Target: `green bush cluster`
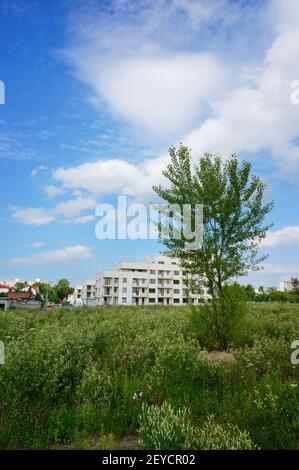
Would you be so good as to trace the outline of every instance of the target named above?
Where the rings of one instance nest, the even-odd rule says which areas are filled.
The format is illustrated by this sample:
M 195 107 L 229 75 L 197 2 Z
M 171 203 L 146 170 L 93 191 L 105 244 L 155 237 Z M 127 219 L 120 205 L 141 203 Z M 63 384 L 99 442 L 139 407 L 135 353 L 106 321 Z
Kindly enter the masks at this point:
M 139 432 L 141 436 L 141 446 L 149 450 L 153 449 L 166 450 L 188 450 L 192 449 L 205 450 L 249 450 L 257 448 L 252 442 L 248 432 L 242 431 L 235 425 L 228 424 L 224 425 L 217 424 L 213 416 L 208 416 L 205 421 L 197 427 L 192 424 L 190 408 L 181 408 L 175 409 L 166 401 L 160 406 L 154 405 L 150 406 L 143 404 L 139 420 Z
M 145 447 L 162 449 L 189 448 L 208 449 L 232 448 L 290 449 L 298 447 L 299 431 L 299 388 L 298 367 L 290 363 L 290 342 L 299 337 L 299 318 L 296 305 L 251 305 L 249 312 L 241 318 L 231 346 L 235 360 L 229 363 L 212 359 L 208 352 L 215 347 L 212 337 L 199 337 L 200 327 L 205 328 L 204 308 L 196 312 L 196 324 L 188 307 L 134 307 L 59 309 L 48 312 L 28 311 L 0 312 L 0 338 L 5 344 L 5 364 L 0 366 L 0 448 L 50 448 L 64 444 L 78 446 L 83 442 L 89 442 L 88 446 L 106 446 L 105 442 L 115 442 L 123 436 L 139 436 Z

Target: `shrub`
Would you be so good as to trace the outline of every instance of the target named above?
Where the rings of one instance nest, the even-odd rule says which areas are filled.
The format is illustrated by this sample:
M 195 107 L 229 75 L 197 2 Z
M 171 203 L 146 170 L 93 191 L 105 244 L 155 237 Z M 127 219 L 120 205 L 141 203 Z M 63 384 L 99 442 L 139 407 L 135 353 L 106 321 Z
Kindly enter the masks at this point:
M 100 368 L 99 364 L 94 364 L 84 370 L 83 374 L 82 379 L 77 389 L 77 393 L 78 399 L 84 403 L 89 403 L 96 404 L 99 406 L 105 405 L 106 407 L 110 402 L 113 390 L 112 378 L 108 371 Z
M 197 307 L 191 306 L 191 321 L 194 327 L 198 339 L 202 346 L 212 350 L 218 348 L 228 350 L 233 343 L 241 322 L 248 312 L 248 307 L 245 300 L 244 289 L 237 284 L 224 286 L 220 295 L 214 304 L 206 304 L 205 306 Z
M 196 443 L 196 448 L 202 450 L 249 450 L 257 448 L 252 442 L 248 432 L 240 430 L 237 426 L 229 424 L 225 426 L 215 423 L 214 416 L 209 416 L 200 429 L 197 436 Z
M 155 405 L 149 406 L 143 403 L 141 414 L 139 420 L 139 432 L 141 436 L 141 446 L 148 450 L 171 450 L 190 449 L 194 448 L 194 433 L 195 431 L 190 420 L 190 412 L 187 408 L 183 408 L 175 410 L 169 403 L 165 402 L 160 406 Z

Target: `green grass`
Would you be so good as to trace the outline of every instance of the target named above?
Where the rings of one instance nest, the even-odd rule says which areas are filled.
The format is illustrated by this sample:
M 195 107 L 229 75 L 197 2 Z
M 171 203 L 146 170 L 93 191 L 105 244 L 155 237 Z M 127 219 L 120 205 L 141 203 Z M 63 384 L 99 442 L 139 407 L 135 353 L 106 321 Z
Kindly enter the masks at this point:
M 194 322 L 188 307 L 128 307 L 59 309 L 51 311 L 12 311 L 0 314 L 0 339 L 5 343 L 6 365 L 0 365 L 0 448 L 49 448 L 71 444 L 89 448 L 99 439 L 107 447 L 123 437 L 136 435 L 140 427 L 140 438 L 148 444 L 150 435 L 154 434 L 153 427 L 147 432 L 146 423 L 152 423 L 157 408 L 167 403 L 164 419 L 166 428 L 173 421 L 174 442 L 179 442 L 177 432 L 183 410 L 188 418 L 188 429 L 192 429 L 192 445 L 185 442 L 181 446 L 208 446 L 216 449 L 219 442 L 227 442 L 227 448 L 257 447 L 264 449 L 293 449 L 299 447 L 299 366 L 293 366 L 290 361 L 290 342 L 299 338 L 299 309 L 298 305 L 253 305 L 235 335 L 233 345 L 236 361 L 232 363 L 209 361 L 203 347 L 209 348 L 209 344 L 200 344 L 200 324 Z M 216 428 L 218 437 L 213 440 Z

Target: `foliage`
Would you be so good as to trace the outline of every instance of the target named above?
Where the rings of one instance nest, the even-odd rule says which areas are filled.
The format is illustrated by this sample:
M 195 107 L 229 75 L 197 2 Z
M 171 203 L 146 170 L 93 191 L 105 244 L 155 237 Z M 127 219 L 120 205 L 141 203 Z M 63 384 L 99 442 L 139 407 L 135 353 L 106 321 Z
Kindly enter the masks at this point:
M 207 304 L 202 307 L 191 305 L 191 320 L 196 331 L 198 340 L 202 346 L 211 349 L 219 348 L 228 349 L 233 342 L 241 323 L 246 315 L 248 308 L 245 301 L 246 291 L 240 285 L 236 284 L 223 286 L 222 295 L 218 302 L 214 306 Z
M 195 229 L 196 204 L 203 204 L 203 242 L 197 249 L 191 250 L 185 246 L 185 242 L 190 241 L 183 237 L 163 237 L 164 229 L 163 224 L 159 226 L 163 244 L 170 250 L 170 254 L 180 259 L 182 267 L 188 272 L 202 276 L 212 298 L 213 320 L 218 337 L 222 338 L 223 347 L 227 347 L 230 338 L 223 336 L 222 321 L 217 321 L 226 302 L 223 290 L 224 285 L 230 282 L 237 276 L 245 275 L 249 269 L 257 269 L 265 257 L 258 257 L 258 245 L 265 236 L 270 225 L 264 222 L 265 218 L 272 208 L 272 203 L 263 204 L 265 185 L 258 176 L 251 174 L 251 163 L 244 161 L 240 163 L 236 155 L 232 155 L 230 159 L 224 161 L 220 156 L 206 153 L 201 157 L 192 170 L 191 157 L 188 147 L 181 145 L 177 148 L 173 147 L 169 150 L 171 162 L 162 173 L 171 183 L 170 187 L 154 186 L 153 188 L 158 195 L 171 206 L 172 218 L 175 226 L 181 222 L 182 230 L 185 222 L 182 221 L 183 205 L 191 205 L 192 225 Z
M 67 299 L 68 296 L 73 293 L 74 289 L 71 287 L 69 281 L 66 279 L 61 279 L 56 283 L 58 284 L 54 285 L 53 290 L 51 294 L 52 298 L 51 300 L 57 300 L 61 301 Z
M 202 450 L 251 450 L 256 448 L 252 441 L 248 432 L 246 431 L 242 431 L 235 425 L 229 424 L 225 426 L 216 423 L 213 416 L 208 416 L 207 420 L 203 424 L 199 429 L 196 441 L 196 448 Z
M 18 292 L 25 288 L 26 286 L 27 288 L 27 284 L 23 282 L 20 281 L 15 283 L 15 288 L 17 292 Z
M 174 410 L 172 406 L 169 403 L 165 402 L 160 406 L 154 405 L 150 406 L 143 404 L 140 416 L 140 421 L 139 432 L 142 438 L 142 445 L 145 449 L 170 450 L 191 449 L 195 446 L 194 438 L 195 430 L 191 423 L 190 416 L 190 410 L 185 408 Z
M 121 436 L 136 435 L 141 421 L 145 426 L 141 439 L 159 439 L 160 444 L 144 444 L 148 446 L 194 448 L 250 448 L 250 441 L 261 449 L 295 449 L 299 436 L 299 391 L 298 368 L 290 363 L 290 343 L 299 336 L 298 305 L 286 304 L 250 304 L 248 312 L 239 319 L 233 342 L 235 361 L 228 363 L 212 360 L 204 348 L 214 349 L 213 338 L 198 338 L 207 318 L 205 307 L 195 307 L 196 325 L 188 306 L 172 307 L 157 306 L 96 308 L 54 309 L 50 311 L 18 310 L 0 313 L 0 338 L 5 344 L 5 364 L 0 366 L 0 448 L 48 448 L 66 444 L 78 447 L 109 446 L 110 439 L 100 445 L 103 436 L 113 436 L 114 447 Z M 164 420 L 163 435 L 153 435 L 147 425 L 154 415 Z M 173 437 L 168 441 L 167 428 Z

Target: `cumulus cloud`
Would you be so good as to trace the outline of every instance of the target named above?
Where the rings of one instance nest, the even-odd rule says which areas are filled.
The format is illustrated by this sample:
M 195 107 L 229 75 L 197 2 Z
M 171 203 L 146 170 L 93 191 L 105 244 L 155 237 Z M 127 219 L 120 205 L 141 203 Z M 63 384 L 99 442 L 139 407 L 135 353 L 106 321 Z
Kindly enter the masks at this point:
M 39 253 L 24 257 L 16 257 L 8 260 L 3 264 L 16 265 L 23 265 L 46 264 L 55 262 L 66 262 L 91 258 L 92 254 L 90 248 L 81 244 L 77 244 L 79 245 L 72 246 L 62 249 L 56 250 L 52 250 Z
M 95 209 L 97 203 L 94 198 L 78 196 L 78 197 L 72 199 L 68 199 L 55 205 L 53 208 L 46 208 L 42 207 L 36 208 L 22 208 L 14 206 L 9 207 L 12 213 L 11 217 L 18 222 L 29 225 L 45 225 L 55 221 L 78 224 L 85 224 L 95 219 L 91 214 L 84 214 L 84 211 L 91 209 Z
M 279 32 L 273 43 L 266 52 L 265 57 L 258 70 L 252 70 L 244 84 L 233 90 L 225 98 L 214 103 L 215 115 L 207 119 L 184 139 L 197 153 L 209 150 L 228 154 L 234 152 L 245 152 L 256 153 L 263 150 L 270 150 L 273 158 L 278 166 L 281 174 L 299 180 L 296 172 L 299 168 L 299 149 L 294 141 L 299 136 L 299 107 L 292 104 L 290 100 L 291 91 L 291 82 L 299 76 L 299 64 L 297 59 L 299 52 L 299 20 L 297 27 L 285 25 Z
M 224 62 L 211 51 L 198 46 L 197 31 L 208 23 L 212 28 L 216 17 L 227 24 L 234 21 L 240 26 L 243 20 L 238 3 L 217 1 L 211 2 L 184 0 L 175 0 L 171 2 L 156 2 L 154 7 L 147 2 L 141 2 L 144 7 L 137 11 L 125 1 L 118 2 L 113 15 L 103 13 L 92 18 L 86 16 L 73 22 L 72 40 L 65 53 L 78 78 L 90 86 L 96 95 L 95 103 L 107 102 L 110 109 L 129 123 L 148 129 L 154 134 L 176 131 L 177 141 L 181 140 L 192 148 L 194 157 L 208 150 L 226 155 L 233 152 L 252 154 L 268 150 L 280 175 L 299 181 L 299 149 L 296 143 L 299 133 L 299 107 L 292 104 L 290 99 L 292 82 L 299 78 L 299 29 L 298 2 L 294 0 L 281 1 L 273 0 L 264 5 L 266 19 L 262 25 L 269 31 L 268 42 L 263 55 L 254 56 L 250 63 L 230 57 Z M 79 187 L 99 193 L 128 190 L 133 195 L 152 185 L 155 176 L 162 170 L 166 157 L 160 156 L 155 160 L 147 162 L 156 169 L 151 171 L 146 161 L 130 164 L 121 160 L 106 160 L 91 164 L 96 170 L 101 189 L 97 188 L 96 178 L 87 175 L 92 166 L 86 164 L 79 167 L 85 172 L 81 177 L 75 169 L 58 169 L 53 175 L 67 187 L 76 187 L 70 176 L 74 174 Z M 175 13 L 184 10 L 187 17 L 193 20 L 186 37 L 186 22 L 178 20 Z M 187 37 L 189 50 L 178 53 L 174 24 L 176 25 L 178 42 Z M 129 15 L 129 21 L 124 21 L 123 12 Z M 119 180 L 119 174 L 123 171 L 123 185 Z M 101 167 L 105 178 L 100 176 Z M 254 14 L 258 17 L 256 4 Z M 144 184 L 139 183 L 142 175 Z M 187 126 L 188 130 L 181 132 Z
M 208 53 L 192 53 L 166 56 L 145 57 L 108 62 L 104 67 L 100 60 L 95 61 L 92 57 L 90 62 L 84 61 L 84 74 L 86 81 L 95 91 L 98 97 L 103 98 L 108 104 L 111 111 L 117 116 L 132 124 L 145 130 L 156 136 L 171 135 L 175 132 L 185 129 L 199 113 L 203 101 L 218 93 L 225 74 L 225 65 Z
M 299 244 L 299 226 L 288 226 L 290 227 L 285 227 L 279 230 L 268 233 L 266 238 L 263 240 L 262 245 L 264 247 L 274 247 L 284 245 L 292 245 Z
M 57 204 L 53 209 L 53 213 L 68 218 L 72 218 L 80 215 L 84 210 L 89 209 L 94 209 L 96 206 L 96 200 L 92 198 L 83 197 L 79 196 L 79 197 L 67 200 Z
M 38 166 L 32 170 L 31 175 L 31 177 L 35 177 L 36 176 L 42 171 L 48 170 L 47 169 L 47 167 L 43 165 L 40 165 Z
M 55 220 L 55 216 L 51 214 L 48 210 L 42 207 L 36 208 L 22 208 L 14 206 L 10 208 L 12 212 L 11 218 L 21 223 L 28 225 L 45 225 L 50 223 Z
M 49 199 L 54 198 L 65 193 L 65 192 L 62 188 L 52 185 L 46 185 L 43 187 L 43 191 L 45 192 Z
M 236 10 L 226 0 L 198 1 L 177 0 L 152 2 L 144 0 L 137 2 L 120 1 L 114 0 L 111 6 L 113 15 L 104 10 L 96 11 L 91 14 L 81 10 L 79 15 L 72 17 L 70 29 L 70 43 L 63 53 L 64 58 L 69 62 L 76 77 L 88 85 L 93 92 L 92 102 L 101 107 L 105 104 L 116 117 L 121 118 L 132 125 L 148 132 L 153 136 L 172 136 L 189 128 L 193 120 L 205 111 L 207 100 L 220 94 L 227 81 L 227 69 L 225 61 L 214 53 L 203 51 L 199 44 L 191 50 L 176 51 L 186 38 L 196 36 L 196 29 L 192 30 L 192 23 L 197 28 L 200 23 L 222 19 L 224 11 Z M 127 17 L 124 21 L 124 11 Z

